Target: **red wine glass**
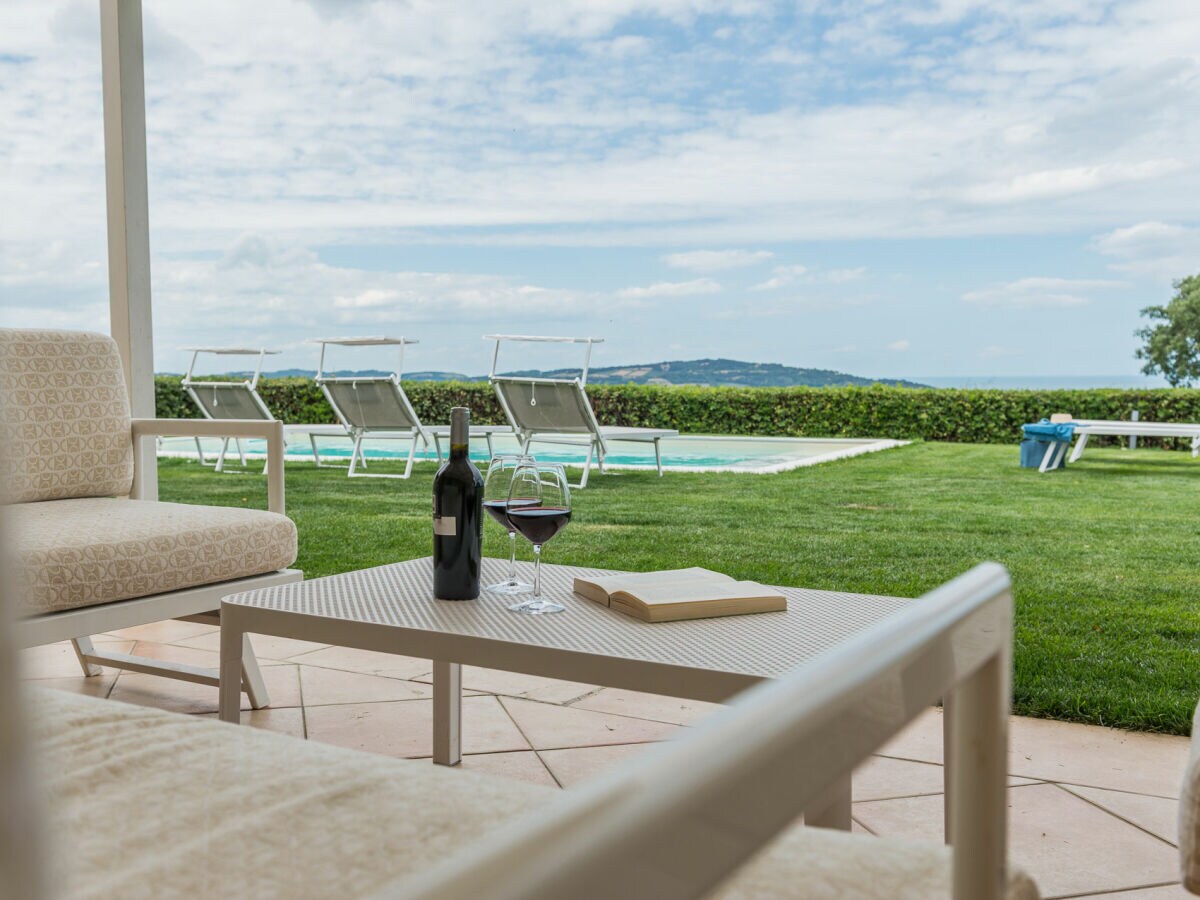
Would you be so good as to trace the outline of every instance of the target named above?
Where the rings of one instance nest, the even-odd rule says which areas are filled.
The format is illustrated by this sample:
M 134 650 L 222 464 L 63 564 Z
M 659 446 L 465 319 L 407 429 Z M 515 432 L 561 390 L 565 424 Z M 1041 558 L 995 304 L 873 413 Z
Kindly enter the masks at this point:
M 517 579 L 515 561 L 516 535 L 515 529 L 506 517 L 510 501 L 510 491 L 514 475 L 520 466 L 537 464 L 532 456 L 520 454 L 500 454 L 490 460 L 485 477 L 483 507 L 492 519 L 508 531 L 510 540 L 510 555 L 507 579 L 485 588 L 488 592 L 504 595 L 522 594 L 532 591 L 533 586 Z M 527 502 L 525 498 L 517 498 L 513 502 L 520 503 Z
M 513 611 L 535 615 L 561 612 L 566 609 L 562 604 L 543 599 L 541 588 L 541 548 L 567 525 L 571 516 L 571 506 L 569 486 L 564 468 L 560 465 L 539 464 L 531 461 L 517 466 L 511 481 L 506 515 L 510 525 L 532 543 L 534 556 L 534 573 L 532 597 L 524 601 L 507 607 Z

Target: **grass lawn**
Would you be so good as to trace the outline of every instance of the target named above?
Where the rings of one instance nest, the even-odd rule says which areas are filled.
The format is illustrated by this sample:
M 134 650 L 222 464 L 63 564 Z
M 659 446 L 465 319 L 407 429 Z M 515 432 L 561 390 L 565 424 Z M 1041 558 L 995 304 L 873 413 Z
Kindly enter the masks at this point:
M 997 560 L 1012 570 L 1017 608 L 1014 707 L 1022 714 L 1186 735 L 1200 688 L 1200 525 L 1196 517 L 1200 462 L 1179 451 L 1094 449 L 1068 470 L 1045 475 L 1017 468 L 1017 447 L 926 443 L 777 475 L 616 473 L 594 477 L 588 489 L 574 493 L 573 523 L 546 548 L 546 561 L 638 570 L 701 565 L 767 583 L 906 596 L 918 595 L 983 560 Z M 301 534 L 298 565 L 313 577 L 429 554 L 432 464 L 418 464 L 410 481 L 345 478 L 343 473 L 294 462 L 287 467 L 287 507 Z M 186 502 L 265 506 L 265 479 L 256 474 L 217 474 L 192 462 L 162 460 L 161 498 Z M 491 522 L 485 525 L 485 554 L 505 556 L 507 536 Z

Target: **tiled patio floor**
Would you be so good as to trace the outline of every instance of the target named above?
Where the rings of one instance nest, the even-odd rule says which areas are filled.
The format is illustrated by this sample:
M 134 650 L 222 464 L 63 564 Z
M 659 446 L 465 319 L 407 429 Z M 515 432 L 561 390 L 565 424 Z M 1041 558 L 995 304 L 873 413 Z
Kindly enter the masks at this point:
M 1161 900 L 1190 896 L 1178 885 L 1175 820 L 1179 787 L 1188 751 L 1187 739 L 1014 717 L 1011 730 L 1010 856 L 1035 876 L 1045 897 L 1104 896 L 1113 900 Z M 713 705 L 488 670 L 464 670 L 464 768 L 551 785 L 570 786 L 703 718 Z M 431 706 L 428 661 L 258 636 L 254 641 L 272 698 L 271 709 L 242 713 L 248 724 L 296 736 L 394 756 L 429 758 Z M 939 710 L 930 710 L 854 775 L 854 820 L 859 831 L 940 840 L 942 824 L 941 724 Z M 111 671 L 85 680 L 68 643 L 24 651 L 25 676 L 49 686 L 197 715 L 216 716 L 216 689 L 145 675 Z M 216 666 L 217 629 L 192 623 L 164 622 L 96 637 L 97 646 L 183 662 Z

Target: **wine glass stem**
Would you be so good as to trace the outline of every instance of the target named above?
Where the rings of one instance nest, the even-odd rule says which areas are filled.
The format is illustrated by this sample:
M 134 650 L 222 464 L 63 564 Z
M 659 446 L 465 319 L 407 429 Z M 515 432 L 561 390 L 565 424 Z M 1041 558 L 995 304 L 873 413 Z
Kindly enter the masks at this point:
M 540 571 L 540 563 L 541 545 L 533 544 L 534 564 L 533 600 L 541 600 Z
M 510 542 L 510 560 L 508 582 L 511 585 L 515 585 L 517 581 L 515 560 L 516 534 L 513 530 L 509 532 Z

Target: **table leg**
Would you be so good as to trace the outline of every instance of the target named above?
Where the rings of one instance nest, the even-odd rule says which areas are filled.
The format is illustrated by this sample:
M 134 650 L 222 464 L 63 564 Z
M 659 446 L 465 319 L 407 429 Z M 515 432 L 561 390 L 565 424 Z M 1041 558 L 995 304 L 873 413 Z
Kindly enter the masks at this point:
M 851 776 L 848 775 L 829 786 L 804 812 L 805 826 L 827 828 L 847 831 L 851 830 Z
M 433 660 L 433 761 L 437 764 L 452 766 L 461 763 L 461 666 L 457 663 Z
M 248 643 L 244 632 L 229 620 L 232 618 L 226 610 L 221 617 L 219 680 L 219 720 L 237 724 L 240 720 L 240 701 L 243 683 L 243 652 Z

